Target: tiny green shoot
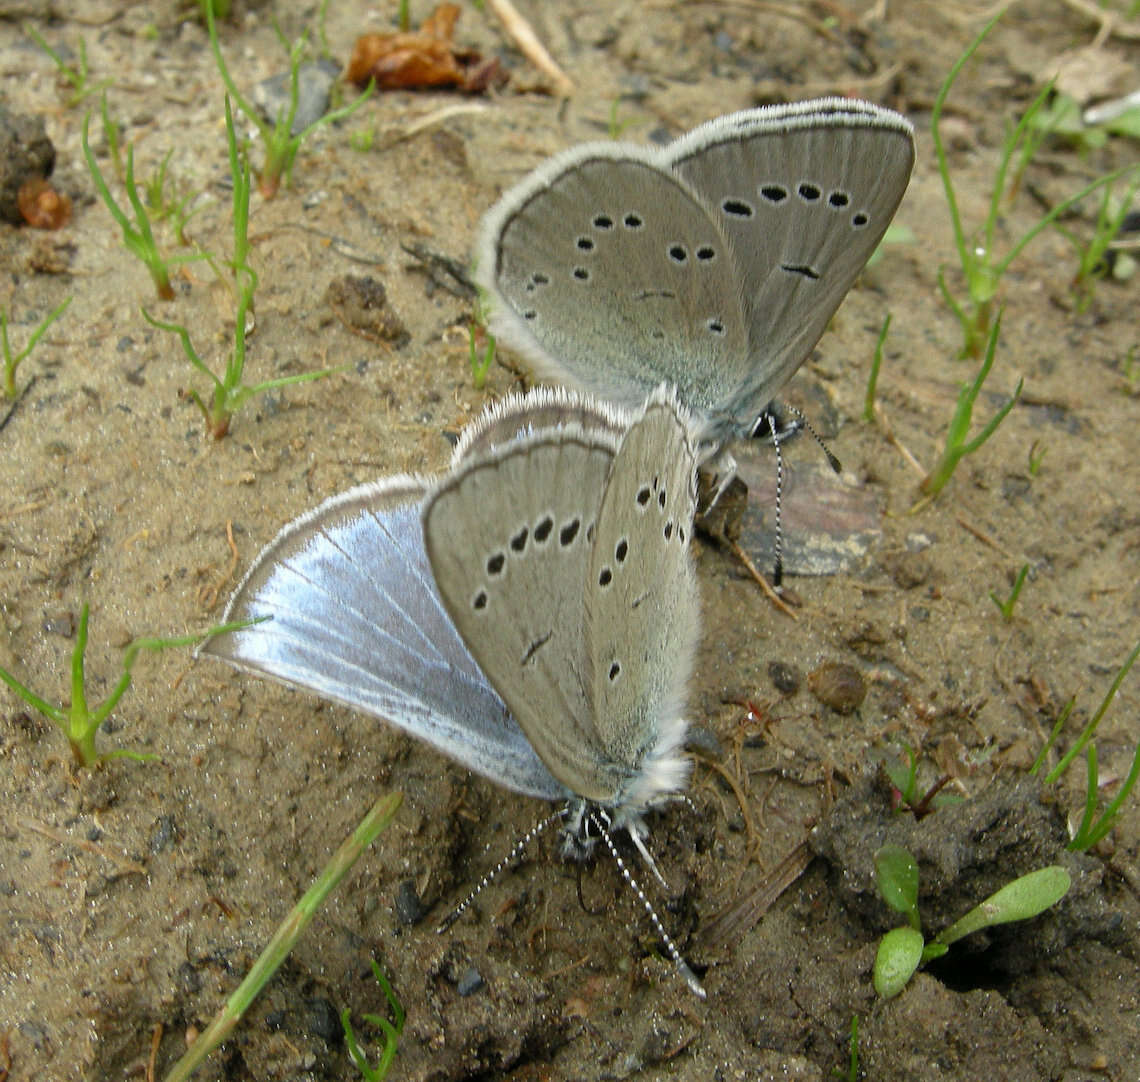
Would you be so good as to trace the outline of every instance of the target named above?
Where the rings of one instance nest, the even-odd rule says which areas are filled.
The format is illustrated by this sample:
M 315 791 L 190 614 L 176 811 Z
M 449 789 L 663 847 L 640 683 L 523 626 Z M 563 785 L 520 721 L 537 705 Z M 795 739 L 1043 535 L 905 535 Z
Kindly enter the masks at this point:
M 846 1068 L 832 1067 L 832 1076 L 841 1082 L 859 1082 L 858 1026 L 858 1015 L 852 1015 L 848 1041 L 848 1062 Z
M 1028 453 L 1028 462 L 1027 466 L 1030 477 L 1037 477 L 1040 471 L 1044 457 L 1048 448 L 1040 439 L 1034 439 L 1030 446 Z
M 409 31 L 410 27 L 410 5 L 409 0 L 398 0 L 397 11 L 397 27 L 400 32 L 405 33 Z
M 123 156 L 123 146 L 124 126 L 110 118 L 107 95 L 102 93 L 100 109 L 105 142 L 116 174 L 121 183 L 125 183 L 125 166 Z
M 879 333 L 873 356 L 872 363 L 865 394 L 863 416 L 865 422 L 872 422 L 874 418 L 875 397 L 885 342 L 888 334 L 892 317 L 889 312 L 885 318 Z
M 1014 609 L 1029 571 L 1030 564 L 1025 562 L 1016 574 L 1009 597 L 1003 601 L 995 591 L 991 590 L 988 595 L 1001 613 L 1003 620 L 1010 622 L 1013 617 Z
M 164 157 L 157 171 L 144 184 L 144 201 L 150 213 L 159 220 L 168 221 L 178 243 L 182 246 L 190 246 L 185 233 L 186 226 L 193 217 L 209 205 L 209 200 L 203 200 L 193 207 L 188 206 L 200 193 L 191 191 L 180 195 L 172 182 L 169 194 L 166 188 L 168 166 L 175 148 L 171 148 Z
M 375 142 L 376 135 L 376 131 L 374 127 L 368 127 L 359 129 L 350 133 L 349 138 L 350 147 L 354 150 L 360 153 L 364 153 L 372 149 Z
M 372 1014 L 364 1014 L 364 1020 L 380 1029 L 384 1035 L 385 1041 L 381 1056 L 375 1068 L 371 1067 L 365 1054 L 358 1044 L 350 1020 L 350 1011 L 347 1007 L 342 1011 L 340 1019 L 349 1055 L 355 1065 L 367 1082 L 383 1082 L 390 1070 L 396 1054 L 406 1015 L 405 1011 L 375 959 L 369 959 L 373 974 L 383 991 L 390 1008 L 394 1021 Z
M 148 271 L 160 299 L 171 300 L 175 296 L 168 272 L 172 266 L 205 258 L 204 253 L 190 253 L 167 256 L 162 253 L 155 240 L 149 216 L 136 188 L 133 169 L 133 147 L 127 146 L 125 190 L 135 218 L 135 225 L 130 221 L 113 197 L 98 166 L 88 140 L 90 112 L 83 122 L 81 142 L 87 164 L 97 191 L 122 232 L 124 246 L 144 264 Z
M 247 626 L 248 622 L 231 623 L 214 627 L 205 632 L 176 638 L 141 638 L 133 640 L 126 648 L 122 662 L 122 672 L 116 685 L 102 703 L 93 709 L 88 707 L 85 672 L 85 654 L 87 645 L 89 606 L 84 602 L 80 614 L 71 665 L 72 682 L 70 707 L 52 705 L 31 690 L 8 671 L 0 667 L 0 679 L 7 684 L 28 704 L 53 722 L 68 739 L 74 758 L 79 766 L 89 768 L 98 763 L 119 758 L 146 761 L 156 759 L 155 755 L 120 749 L 101 754 L 96 751 L 95 736 L 131 684 L 133 667 L 140 652 L 144 650 L 156 652 L 171 648 L 195 644 L 214 634 Z
M 1071 230 L 1055 222 L 1055 227 L 1072 245 L 1077 253 L 1078 263 L 1072 284 L 1078 314 L 1087 311 L 1093 299 L 1096 282 L 1105 276 L 1108 266 L 1106 255 L 1117 236 L 1121 226 L 1129 212 L 1133 199 L 1140 188 L 1140 173 L 1128 186 L 1122 198 L 1114 200 L 1110 185 L 1103 189 L 1091 238 L 1086 243 Z
M 918 821 L 939 808 L 959 803 L 963 798 L 941 791 L 952 779 L 948 774 L 941 775 L 923 793 L 918 790 L 918 755 L 910 745 L 904 743 L 903 747 L 908 762 L 888 758 L 883 761 L 883 768 L 892 786 L 892 811 L 909 811 Z
M 317 380 L 337 371 L 343 370 L 343 366 L 266 380 L 251 385 L 244 382 L 246 321 L 252 306 L 258 278 L 251 268 L 246 267 L 241 270 L 236 310 L 234 347 L 229 353 L 223 376 L 217 376 L 195 351 L 188 331 L 183 325 L 163 322 L 152 317 L 144 308 L 141 315 L 153 326 L 178 336 L 185 354 L 192 365 L 209 378 L 213 385 L 213 393 L 208 404 L 194 388 L 186 396 L 196 404 L 202 413 L 207 433 L 215 439 L 222 439 L 228 432 L 233 415 L 252 397 L 277 388 Z
M 635 118 L 620 119 L 618 115 L 621 100 L 619 96 L 611 102 L 608 117 L 608 137 L 612 140 L 619 140 L 625 131 L 636 122 Z
M 327 113 L 295 135 L 291 131 L 299 101 L 299 71 L 307 44 L 304 35 L 294 43 L 289 50 L 290 106 L 278 114 L 274 124 L 264 120 L 256 109 L 238 89 L 226 65 L 218 40 L 212 0 L 205 0 L 210 44 L 220 73 L 229 95 L 258 131 L 264 144 L 264 162 L 258 178 L 260 194 L 267 199 L 273 198 L 283 181 L 289 187 L 296 155 L 305 139 L 320 127 L 348 117 L 364 104 L 374 90 L 374 82 L 350 105 Z
M 875 854 L 876 879 L 881 896 L 890 907 L 906 916 L 908 924 L 887 933 L 880 942 L 873 967 L 873 985 L 881 998 L 891 998 L 901 992 L 919 966 L 944 955 L 953 943 L 974 932 L 1001 924 L 1035 917 L 1064 898 L 1071 885 L 1071 876 L 1063 866 L 1053 865 L 1026 874 L 1006 884 L 932 939 L 927 940 L 922 932 L 918 904 L 919 873 L 916 862 L 908 851 L 896 845 L 886 845 Z
M 402 793 L 394 792 L 380 798 L 337 851 L 279 927 L 247 975 L 219 1013 L 168 1073 L 164 1082 L 186 1082 L 214 1048 L 230 1037 L 259 993 L 286 959 L 301 936 L 326 899 L 373 841 L 392 821 L 402 802 Z
M 990 330 L 985 356 L 973 382 L 963 384 L 960 390 L 955 410 L 947 430 L 945 446 L 940 459 L 920 484 L 920 490 L 928 500 L 934 498 L 948 482 L 962 459 L 978 450 L 993 434 L 1020 398 L 1024 380 L 1019 379 L 1013 394 L 998 410 L 973 440 L 966 439 L 971 427 L 973 408 L 993 365 L 1001 324 L 1000 311 Z
M 1130 395 L 1135 395 L 1140 388 L 1140 361 L 1137 357 L 1137 345 L 1132 345 L 1125 356 L 1122 366 L 1122 373 L 1125 392 Z
M 940 128 L 941 116 L 949 93 L 962 69 L 1005 12 L 1004 7 L 987 24 L 952 66 L 938 94 L 932 110 L 931 127 L 937 162 L 950 215 L 966 296 L 960 301 L 950 291 L 944 268 L 939 268 L 937 279 L 943 298 L 960 323 L 963 335 L 960 357 L 978 356 L 991 328 L 994 302 L 1002 279 L 1011 264 L 1034 238 L 1074 204 L 1135 167 L 1127 166 L 1099 178 L 1071 197 L 1057 204 L 1014 242 L 1010 250 L 1000 257 L 996 253 L 997 231 L 1002 218 L 1001 207 L 1010 165 L 1019 147 L 1024 146 L 1029 128 L 1051 89 L 1047 87 L 1040 93 L 1005 140 L 991 190 L 989 209 L 983 227 L 968 235 L 962 223 Z
M 1086 799 L 1082 821 L 1074 831 L 1068 846 L 1069 850 L 1082 851 L 1098 843 L 1112 828 L 1120 809 L 1140 777 L 1140 743 L 1138 743 L 1129 772 L 1113 800 L 1108 804 L 1101 816 L 1097 819 L 1098 789 L 1097 754 L 1094 738 L 1098 727 L 1128 673 L 1140 654 L 1139 642 L 1121 667 L 1101 703 L 1071 748 L 1045 776 L 1045 784 L 1053 784 L 1061 777 L 1082 750 L 1086 750 Z M 1053 747 L 1075 705 L 1074 697 L 1068 701 L 1055 722 L 1050 734 L 1030 769 L 1031 774 L 1039 773 L 1049 752 Z
M 59 305 L 36 327 L 22 350 L 13 354 L 10 343 L 8 331 L 9 314 L 6 309 L 0 310 L 0 349 L 2 349 L 4 366 L 4 396 L 11 401 L 17 397 L 15 377 L 17 368 L 31 353 L 50 326 L 67 308 L 73 298 L 69 297 Z
M 476 330 L 474 325 L 469 325 L 469 365 L 472 375 L 474 387 L 477 391 L 481 391 L 485 385 L 487 375 L 494 360 L 496 343 L 494 338 L 488 331 L 486 335 L 487 343 L 480 357 L 476 344 Z
M 71 67 L 64 60 L 30 24 L 24 22 L 23 29 L 55 63 L 60 79 L 71 86 L 73 91 L 66 103 L 69 107 L 74 107 L 83 101 L 86 97 L 99 92 L 111 85 L 112 80 L 108 79 L 94 85 L 89 85 L 89 74 L 85 38 L 81 35 L 78 41 L 78 67 Z
M 234 195 L 233 210 L 234 251 L 230 264 L 235 282 L 236 298 L 234 345 L 227 360 L 223 376 L 216 375 L 195 351 L 186 326 L 156 320 L 143 308 L 142 315 L 151 325 L 178 336 L 187 359 L 213 383 L 213 393 L 208 404 L 196 389 L 186 394 L 201 410 L 208 435 L 220 440 L 228 433 L 232 416 L 253 396 L 278 388 L 316 380 L 348 366 L 342 366 L 267 380 L 251 385 L 244 382 L 246 350 L 247 316 L 252 313 L 258 276 L 248 264 L 248 228 L 251 181 L 248 155 L 239 151 L 234 131 L 232 112 L 227 97 L 225 110 Z

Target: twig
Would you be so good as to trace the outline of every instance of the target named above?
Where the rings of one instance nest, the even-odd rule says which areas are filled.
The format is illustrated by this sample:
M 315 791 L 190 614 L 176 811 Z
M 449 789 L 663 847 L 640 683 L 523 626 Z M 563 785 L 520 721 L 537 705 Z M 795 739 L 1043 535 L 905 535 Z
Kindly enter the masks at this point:
M 114 864 L 124 873 L 147 875 L 145 866 L 117 854 L 105 847 L 84 839 L 77 839 L 46 825 L 30 819 L 22 819 L 17 822 L 25 829 L 43 836 L 63 845 L 72 845 L 108 860 Z
M 1140 41 L 1140 22 L 1121 19 L 1117 13 L 1102 8 L 1090 0 L 1062 0 L 1070 9 L 1098 24 L 1097 34 L 1092 44 L 1092 48 L 1098 48 L 1112 37 L 1127 41 Z
M 486 0 L 486 5 L 499 19 L 508 33 L 522 52 L 535 67 L 551 78 L 560 97 L 569 97 L 575 90 L 574 84 L 549 54 L 529 24 L 518 12 L 509 0 Z
M 797 615 L 780 596 L 767 580 L 759 571 L 747 553 L 737 540 L 726 538 L 724 540 L 762 590 L 777 609 L 792 619 L 798 619 Z
M 759 885 L 738 902 L 712 920 L 703 930 L 702 941 L 707 948 L 714 948 L 732 942 L 738 942 L 744 934 L 754 926 L 786 889 L 802 875 L 814 856 L 806 842 L 801 842 L 770 872 L 766 875 Z
M 980 541 L 1008 558 L 1013 558 L 1012 554 L 991 536 L 969 522 L 962 515 L 957 515 L 956 520 L 960 526 Z

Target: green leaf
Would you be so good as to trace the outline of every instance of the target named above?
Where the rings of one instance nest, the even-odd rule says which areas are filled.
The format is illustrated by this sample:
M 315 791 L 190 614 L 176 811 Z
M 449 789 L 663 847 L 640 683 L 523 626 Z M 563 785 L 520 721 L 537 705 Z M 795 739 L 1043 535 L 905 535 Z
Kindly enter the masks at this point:
M 873 969 L 873 987 L 882 998 L 891 998 L 901 992 L 917 969 L 922 957 L 924 943 L 922 934 L 911 927 L 901 927 L 887 933 L 880 942 Z
M 1001 888 L 936 937 L 933 941 L 948 946 L 962 937 L 987 927 L 1035 917 L 1061 899 L 1070 890 L 1071 880 L 1069 872 L 1062 866 L 1049 866 L 1019 877 Z
M 914 930 L 919 928 L 917 903 L 919 879 L 918 867 L 912 855 L 899 845 L 887 844 L 877 851 L 874 858 L 878 888 L 885 902 L 893 909 L 907 916 Z

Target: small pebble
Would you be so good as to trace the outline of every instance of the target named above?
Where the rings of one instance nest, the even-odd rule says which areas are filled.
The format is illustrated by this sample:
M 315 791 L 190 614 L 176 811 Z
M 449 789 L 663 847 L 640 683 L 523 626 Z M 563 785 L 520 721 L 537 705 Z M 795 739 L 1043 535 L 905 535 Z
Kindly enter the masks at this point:
M 844 715 L 852 714 L 864 701 L 867 690 L 866 682 L 861 672 L 852 665 L 841 662 L 825 662 L 808 675 L 808 686 L 818 700 L 838 713 Z
M 340 72 L 339 65 L 324 59 L 303 65 L 298 69 L 298 102 L 290 133 L 295 136 L 321 118 L 328 109 L 331 88 Z M 275 123 L 280 115 L 287 112 L 290 104 L 290 75 L 286 72 L 270 78 L 257 85 L 253 91 L 254 102 L 271 123 Z
M 482 976 L 474 966 L 470 966 L 460 977 L 456 986 L 456 990 L 461 997 L 466 997 L 471 995 L 480 989 L 484 983 Z
M 401 924 L 409 926 L 419 923 L 423 918 L 426 911 L 413 880 L 407 879 L 399 884 L 394 904 L 397 918 Z
M 315 997 L 305 1000 L 308 1031 L 324 1041 L 326 1045 L 334 1046 L 340 1044 L 344 1035 L 337 1010 L 327 998 Z
M 778 661 L 770 661 L 768 667 L 768 674 L 774 686 L 781 694 L 789 696 L 795 694 L 799 691 L 802 681 L 802 675 L 796 666 L 787 663 Z

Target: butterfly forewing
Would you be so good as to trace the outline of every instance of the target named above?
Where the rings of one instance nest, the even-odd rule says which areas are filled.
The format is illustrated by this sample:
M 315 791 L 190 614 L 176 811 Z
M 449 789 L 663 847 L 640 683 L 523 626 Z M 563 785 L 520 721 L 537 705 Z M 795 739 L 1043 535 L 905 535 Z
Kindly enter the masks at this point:
M 698 593 L 689 553 L 689 540 L 696 501 L 694 451 L 687 429 L 672 401 L 659 394 L 623 439 L 615 458 L 603 499 L 586 584 L 587 633 L 595 724 L 608 755 L 635 772 L 662 737 L 677 744 L 683 733 L 682 712 L 694 654 L 698 624 Z
M 671 167 L 698 194 L 733 244 L 739 263 L 749 341 L 746 353 L 729 357 L 720 371 L 705 373 L 711 387 L 729 388 L 727 409 L 742 426 L 751 421 L 805 359 L 884 234 L 907 187 L 915 156 L 911 126 L 897 114 L 868 105 L 833 99 L 814 104 L 810 113 L 799 106 L 754 110 L 717 119 L 694 130 L 670 148 Z
M 603 489 L 616 446 L 612 438 L 571 426 L 520 439 L 488 455 L 465 458 L 428 498 L 423 515 L 427 552 L 443 602 L 473 655 L 554 777 L 579 796 L 602 801 L 612 798 L 619 782 L 595 766 L 601 757 L 584 679 L 585 658 L 583 582 Z
M 679 180 L 660 168 L 648 153 L 623 144 L 589 145 L 552 165 L 506 197 L 485 225 L 476 274 L 493 299 L 491 326 L 506 343 L 526 356 L 543 377 L 580 386 L 628 406 L 639 405 L 663 379 L 677 385 L 686 401 L 705 390 L 693 373 L 720 366 L 725 355 L 743 355 L 747 348 L 740 287 L 732 253 L 721 229 Z

